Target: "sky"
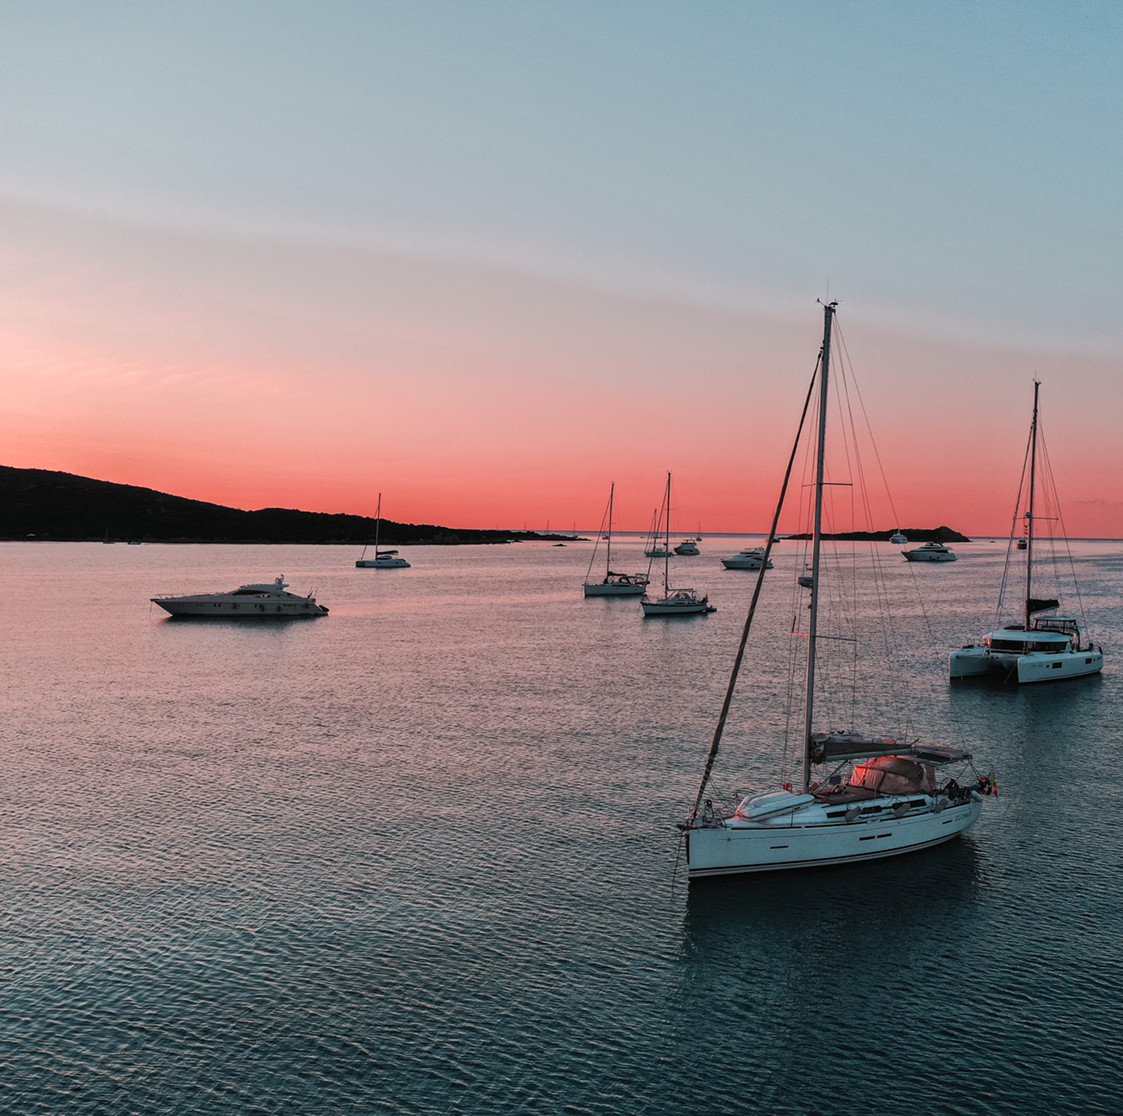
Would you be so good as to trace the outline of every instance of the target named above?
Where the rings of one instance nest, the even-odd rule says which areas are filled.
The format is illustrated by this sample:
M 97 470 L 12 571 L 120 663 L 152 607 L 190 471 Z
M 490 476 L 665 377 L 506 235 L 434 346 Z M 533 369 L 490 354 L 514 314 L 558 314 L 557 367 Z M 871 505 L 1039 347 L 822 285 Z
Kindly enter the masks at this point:
M 902 526 L 949 525 L 970 535 L 1005 535 L 1012 518 L 1036 377 L 1041 381 L 1042 421 L 1070 536 L 1123 538 L 1123 319 L 1119 263 L 1123 258 L 1123 6 L 1111 0 L 943 0 L 552 0 L 0 0 L 0 464 L 69 472 L 247 509 L 282 507 L 373 515 L 380 491 L 388 519 L 466 527 L 596 529 L 613 482 L 618 528 L 643 531 L 673 471 L 675 521 L 684 533 L 766 530 L 822 334 L 821 298 L 839 301 L 839 321 Z

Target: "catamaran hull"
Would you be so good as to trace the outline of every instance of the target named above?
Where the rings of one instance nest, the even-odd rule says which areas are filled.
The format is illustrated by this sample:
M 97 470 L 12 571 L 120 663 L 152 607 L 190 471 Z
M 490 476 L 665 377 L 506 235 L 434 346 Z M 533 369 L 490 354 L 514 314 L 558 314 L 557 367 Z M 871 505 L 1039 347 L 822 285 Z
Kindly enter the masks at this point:
M 687 875 L 691 879 L 778 870 L 839 865 L 894 856 L 925 849 L 953 839 L 971 827 L 981 814 L 982 800 L 971 799 L 938 812 L 930 811 L 900 818 L 804 825 L 776 824 L 744 825 L 734 824 L 686 829 Z
M 995 675 L 1007 681 L 1023 684 L 1062 680 L 1095 674 L 1102 671 L 1103 655 L 1098 651 L 1068 652 L 1056 654 L 1040 653 L 1012 654 L 991 651 L 982 647 L 969 647 L 952 652 L 949 658 L 949 672 L 951 680 L 986 675 Z

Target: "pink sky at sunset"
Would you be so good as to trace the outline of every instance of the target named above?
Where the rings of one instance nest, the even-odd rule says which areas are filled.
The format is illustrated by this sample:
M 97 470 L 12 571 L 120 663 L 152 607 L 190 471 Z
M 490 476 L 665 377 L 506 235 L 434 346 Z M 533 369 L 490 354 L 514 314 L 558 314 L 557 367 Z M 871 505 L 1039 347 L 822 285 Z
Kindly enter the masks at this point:
M 1084 52 L 1121 29 L 1106 6 L 1101 29 L 1031 11 L 1020 38 L 986 40 L 1001 15 L 960 6 L 925 63 L 909 68 L 896 54 L 914 22 L 881 4 L 855 5 L 856 28 L 819 28 L 809 14 L 719 4 L 698 21 L 685 3 L 642 7 L 461 5 L 434 22 L 414 5 L 289 7 L 249 62 L 236 50 L 255 6 L 157 11 L 107 3 L 92 22 L 72 6 L 47 3 L 21 12 L 8 45 L 7 171 L 0 173 L 0 348 L 2 465 L 60 470 L 230 505 L 372 514 L 380 490 L 388 518 L 469 527 L 595 529 L 614 480 L 620 529 L 645 530 L 670 468 L 681 533 L 765 530 L 822 331 L 817 297 L 838 298 L 843 338 L 868 410 L 902 526 L 950 525 L 970 535 L 1004 535 L 1013 510 L 1035 378 L 1042 380 L 1043 423 L 1071 536 L 1123 537 L 1123 451 L 1114 427 L 1123 407 L 1123 318 L 1113 305 L 1122 219 L 1102 183 L 1120 171 L 1116 126 L 1095 127 L 1119 79 L 1087 76 Z M 826 99 L 796 89 L 775 53 L 829 54 L 840 33 L 859 41 L 871 24 L 880 29 L 865 70 Z M 1058 18 L 1072 43 L 1029 78 L 1009 71 L 1053 40 Z M 1047 98 L 1023 139 L 1007 126 L 1035 96 Z M 117 66 L 130 50 L 151 60 L 122 86 Z M 834 169 L 818 184 L 814 145 L 824 139 Z M 76 25 L 61 58 L 52 11 Z M 208 15 L 225 31 L 210 54 Z M 983 97 L 964 118 L 966 88 Z

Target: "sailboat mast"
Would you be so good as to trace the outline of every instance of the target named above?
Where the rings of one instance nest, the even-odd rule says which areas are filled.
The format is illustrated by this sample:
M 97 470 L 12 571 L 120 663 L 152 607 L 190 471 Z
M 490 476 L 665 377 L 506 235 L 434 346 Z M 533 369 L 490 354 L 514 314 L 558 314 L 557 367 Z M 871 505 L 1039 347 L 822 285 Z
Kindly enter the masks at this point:
M 805 705 L 805 727 L 801 779 L 801 793 L 808 793 L 810 778 L 810 755 L 813 713 L 817 641 L 818 596 L 820 583 L 820 569 L 823 497 L 825 473 L 826 422 L 829 399 L 828 386 L 830 347 L 833 316 L 838 303 L 824 304 L 824 333 L 821 362 L 818 440 L 816 471 L 811 575 L 812 579 L 809 626 Z
M 379 493 L 377 502 L 376 513 L 375 549 L 375 558 L 377 559 L 379 555 L 378 552 L 380 529 L 381 505 L 381 493 Z
M 665 568 L 664 575 L 664 596 L 669 595 L 669 570 L 670 536 L 671 494 L 671 473 L 669 470 L 668 474 L 666 494 L 666 503 L 664 559 Z
M 1038 401 L 1040 382 L 1034 379 L 1034 401 L 1031 425 L 1031 447 L 1029 503 L 1027 515 L 1027 531 L 1024 628 L 1027 632 L 1031 627 L 1032 570 L 1032 553 L 1034 537 L 1035 503 L 1035 486 L 1038 428 Z
M 606 575 L 611 572 L 611 553 L 612 531 L 612 522 L 614 491 L 614 481 L 610 486 L 610 497 L 608 507 L 607 542 L 606 555 Z

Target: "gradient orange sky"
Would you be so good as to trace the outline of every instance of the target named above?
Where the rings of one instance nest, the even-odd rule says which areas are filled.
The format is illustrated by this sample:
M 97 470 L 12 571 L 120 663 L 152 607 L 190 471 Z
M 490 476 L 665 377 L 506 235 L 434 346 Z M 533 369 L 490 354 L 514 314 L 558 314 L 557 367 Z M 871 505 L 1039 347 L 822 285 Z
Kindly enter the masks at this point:
M 437 3 L 421 5 L 198 3 L 175 10 L 109 2 L 92 7 L 48 1 L 9 13 L 5 42 L 0 283 L 0 464 L 67 471 L 245 508 L 277 506 L 372 515 L 379 490 L 389 519 L 481 527 L 595 529 L 613 480 L 620 528 L 643 531 L 673 470 L 677 531 L 764 531 L 822 332 L 818 297 L 838 298 L 845 349 L 857 374 L 902 526 L 950 525 L 970 535 L 1004 535 L 1011 522 L 1035 377 L 1042 381 L 1043 423 L 1070 535 L 1123 537 L 1122 316 L 1114 305 L 1122 236 L 1116 52 L 1123 22 L 1116 7 L 951 3 L 936 28 L 896 3 L 778 5 Z

